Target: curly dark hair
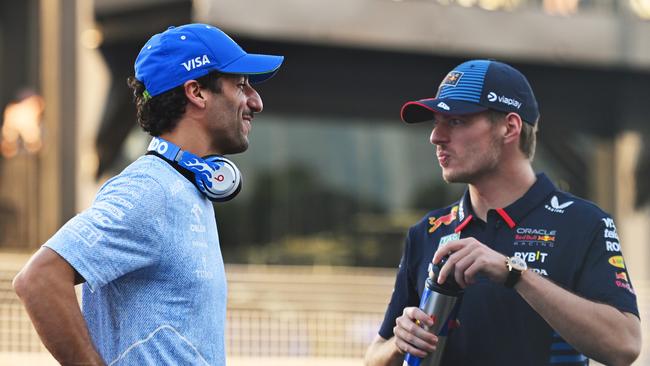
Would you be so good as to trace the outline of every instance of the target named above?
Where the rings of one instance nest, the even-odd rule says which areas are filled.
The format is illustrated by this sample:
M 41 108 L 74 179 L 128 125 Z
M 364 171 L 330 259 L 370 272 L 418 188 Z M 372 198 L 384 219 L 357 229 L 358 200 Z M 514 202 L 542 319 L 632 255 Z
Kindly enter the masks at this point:
M 136 79 L 133 75 L 127 78 L 127 83 L 133 94 L 133 99 L 137 109 L 137 120 L 139 125 L 152 136 L 159 136 L 166 132 L 172 131 L 176 126 L 178 122 L 185 112 L 187 101 L 184 92 L 184 87 L 182 85 L 151 98 L 146 98 L 143 94 L 146 89 L 144 84 Z M 195 80 L 202 86 L 215 93 L 220 93 L 220 89 L 217 80 L 222 74 L 218 72 L 212 72 Z

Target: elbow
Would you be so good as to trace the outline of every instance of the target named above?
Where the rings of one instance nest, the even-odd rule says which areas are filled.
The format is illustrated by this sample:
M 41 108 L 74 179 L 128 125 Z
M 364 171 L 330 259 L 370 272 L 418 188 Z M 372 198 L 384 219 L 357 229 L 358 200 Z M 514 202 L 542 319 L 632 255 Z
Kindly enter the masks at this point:
M 28 287 L 25 280 L 24 269 L 18 273 L 13 279 L 12 284 L 13 289 L 17 296 L 22 299 L 24 297 Z
M 613 348 L 616 352 L 611 352 L 611 357 L 609 360 L 605 360 L 604 363 L 608 365 L 619 366 L 628 366 L 633 364 L 640 354 L 642 346 L 642 341 L 640 332 L 633 336 L 621 337 L 617 343 L 619 347 Z
M 14 278 L 12 282 L 13 289 L 19 299 L 25 304 L 29 303 L 31 299 L 36 297 L 49 286 L 51 278 L 46 274 L 42 273 L 37 269 L 29 265 L 22 269 Z
M 624 365 L 631 365 L 639 356 L 641 352 L 643 344 L 642 341 L 642 335 L 640 323 L 638 319 L 632 315 L 628 315 L 629 318 L 632 319 L 631 325 L 628 329 L 627 337 L 625 337 L 626 341 L 624 345 L 621 353 L 621 357 Z
M 64 261 L 59 258 L 58 255 L 48 249 L 42 249 L 36 253 L 14 278 L 12 284 L 15 293 L 22 302 L 26 304 L 32 299 L 37 299 L 44 295 L 60 289 L 62 285 L 66 285 L 74 286 L 74 270 Z
M 617 357 L 610 360 L 601 361 L 608 365 L 617 366 L 628 366 L 632 365 L 639 355 L 640 351 L 633 352 L 631 351 L 625 351 L 617 355 Z
M 628 366 L 633 364 L 640 354 L 641 350 L 641 340 L 639 339 L 634 341 L 629 344 L 620 352 L 618 362 L 612 364 L 615 365 Z
M 30 285 L 30 281 L 29 279 L 32 275 L 27 268 L 23 268 L 14 278 L 12 282 L 13 289 L 16 294 L 18 298 L 24 301 L 29 295 L 29 294 L 34 289 Z

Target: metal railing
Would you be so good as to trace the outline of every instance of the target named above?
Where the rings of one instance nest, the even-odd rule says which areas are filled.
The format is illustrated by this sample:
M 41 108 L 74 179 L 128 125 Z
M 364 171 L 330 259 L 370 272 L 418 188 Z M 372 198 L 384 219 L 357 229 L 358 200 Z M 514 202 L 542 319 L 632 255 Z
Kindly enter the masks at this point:
M 227 315 L 226 346 L 229 357 L 337 357 L 360 358 L 377 332 L 391 291 L 395 270 L 386 269 L 333 268 L 327 267 L 226 265 L 229 287 L 229 295 Z M 13 268 L 0 269 L 0 352 L 22 353 L 29 352 L 46 352 L 19 300 L 15 295 L 11 286 L 11 281 L 23 263 L 19 263 Z
M 333 267 L 255 266 L 228 265 L 229 297 L 227 316 L 226 345 L 228 356 L 233 358 L 270 359 L 360 359 L 376 334 L 392 289 L 395 269 L 368 269 Z M 37 336 L 25 311 L 11 289 L 11 280 L 21 264 L 9 269 L 5 262 L 0 262 L 0 290 L 0 354 L 34 354 L 47 352 Z M 642 319 L 650 318 L 650 282 L 636 281 L 635 285 Z M 650 364 L 650 343 L 646 339 L 642 353 L 635 365 Z M 650 334 L 650 323 L 643 322 L 643 334 Z

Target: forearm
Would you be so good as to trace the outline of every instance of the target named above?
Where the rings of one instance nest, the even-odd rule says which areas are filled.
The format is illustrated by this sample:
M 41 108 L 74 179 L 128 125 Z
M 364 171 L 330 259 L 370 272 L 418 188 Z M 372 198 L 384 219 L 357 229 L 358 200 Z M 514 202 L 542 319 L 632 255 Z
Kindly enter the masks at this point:
M 84 319 L 81 313 L 74 289 L 74 271 L 63 273 L 50 271 L 51 267 L 46 265 L 35 270 L 35 264 L 29 265 L 14 278 L 14 288 L 18 296 L 22 301 L 31 320 L 44 345 L 62 365 L 104 365 L 103 361 L 93 345 Z
M 638 355 L 641 343 L 640 328 L 636 319 L 631 319 L 618 310 L 611 306 L 594 302 L 580 297 L 570 292 L 534 273 L 526 271 L 515 287 L 518 292 L 531 306 L 538 313 L 572 346 L 589 357 L 609 365 L 630 365 Z
M 404 357 L 398 350 L 395 344 L 395 336 L 387 340 L 383 339 L 378 335 L 366 352 L 364 363 L 365 366 L 398 366 L 402 365 Z
M 94 348 L 89 336 L 86 325 L 76 300 L 70 301 L 65 298 L 71 298 L 76 299 L 73 288 L 67 290 L 73 294 L 45 299 L 36 294 L 29 294 L 21 298 L 36 330 L 45 346 L 62 365 L 104 365 L 103 361 Z

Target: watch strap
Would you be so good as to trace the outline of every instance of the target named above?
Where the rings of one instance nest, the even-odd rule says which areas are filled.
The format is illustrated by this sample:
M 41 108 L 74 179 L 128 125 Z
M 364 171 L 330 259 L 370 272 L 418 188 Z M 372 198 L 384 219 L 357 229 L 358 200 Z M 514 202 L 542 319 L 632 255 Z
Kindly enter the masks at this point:
M 516 283 L 518 282 L 521 277 L 521 271 L 510 267 L 510 269 L 507 277 L 503 285 L 507 288 L 513 288 Z
M 508 274 L 504 283 L 505 288 L 513 288 L 516 283 L 518 282 L 521 277 L 522 272 L 520 269 L 514 268 L 514 267 L 510 262 L 510 258 L 506 257 L 506 266 L 508 270 Z

